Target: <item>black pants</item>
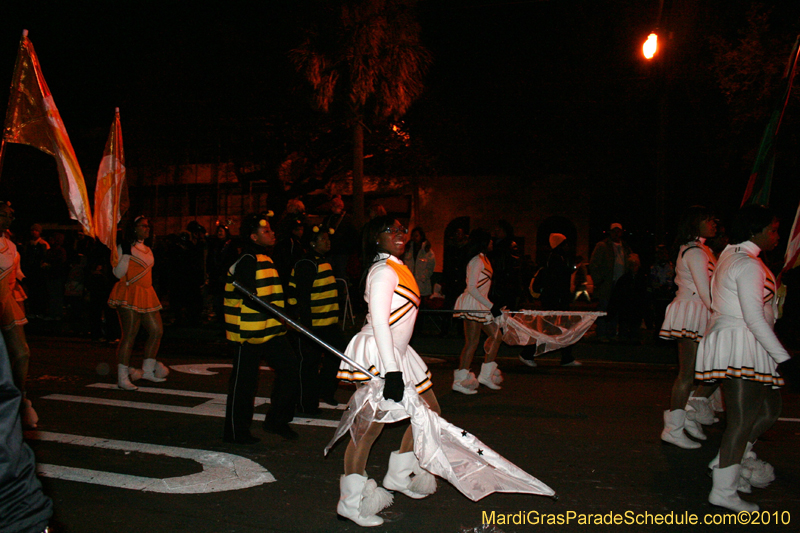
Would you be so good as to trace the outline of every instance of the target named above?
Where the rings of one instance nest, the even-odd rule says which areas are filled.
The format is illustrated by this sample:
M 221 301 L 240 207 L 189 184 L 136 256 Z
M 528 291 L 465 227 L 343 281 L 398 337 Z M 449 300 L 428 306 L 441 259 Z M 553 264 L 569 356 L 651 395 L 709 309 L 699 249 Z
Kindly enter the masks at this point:
M 340 359 L 313 341 L 298 333 L 294 337 L 293 343 L 301 360 L 301 388 L 299 405 L 304 412 L 314 412 L 318 407 L 319 399 L 331 399 L 338 387 L 339 381 L 336 377 L 340 363 Z M 314 334 L 342 353 L 347 346 L 338 324 L 310 329 Z
M 264 425 L 279 426 L 287 424 L 292 420 L 299 389 L 299 362 L 284 334 L 261 344 L 252 344 L 248 343 L 236 344 L 227 400 L 224 433 L 225 439 L 240 439 L 249 435 L 254 411 L 254 401 L 257 393 L 260 362 L 264 360 L 275 372 L 271 397 L 271 403 Z

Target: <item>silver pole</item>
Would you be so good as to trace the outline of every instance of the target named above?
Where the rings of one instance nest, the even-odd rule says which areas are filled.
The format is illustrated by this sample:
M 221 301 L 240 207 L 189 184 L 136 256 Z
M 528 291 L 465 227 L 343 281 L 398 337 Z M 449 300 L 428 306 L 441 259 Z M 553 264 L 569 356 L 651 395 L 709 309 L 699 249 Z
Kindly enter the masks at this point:
M 488 310 L 479 310 L 457 309 L 450 310 L 432 309 L 420 309 L 419 312 L 422 313 L 441 313 L 454 314 L 458 313 L 473 314 L 481 314 L 492 313 Z
M 277 308 L 263 301 L 255 294 L 244 287 L 235 280 L 233 286 L 253 301 L 271 313 L 279 317 L 298 331 L 332 353 L 343 361 L 352 366 L 366 375 L 371 379 L 374 377 L 370 371 L 358 363 L 357 363 L 326 342 L 319 338 L 306 328 L 293 320 Z

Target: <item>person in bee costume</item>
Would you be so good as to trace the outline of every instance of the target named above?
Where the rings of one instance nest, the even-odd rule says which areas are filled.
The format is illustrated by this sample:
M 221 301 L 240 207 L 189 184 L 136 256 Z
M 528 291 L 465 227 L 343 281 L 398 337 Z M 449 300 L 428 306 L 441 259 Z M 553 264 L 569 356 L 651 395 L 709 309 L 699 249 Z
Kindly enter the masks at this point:
M 236 344 L 227 400 L 223 440 L 239 444 L 252 444 L 259 441 L 250 431 L 254 410 L 260 362 L 263 358 L 275 372 L 270 407 L 263 425 L 264 431 L 277 434 L 289 440 L 298 439 L 298 434 L 290 428 L 299 387 L 299 363 L 285 335 L 286 331 L 283 325 L 267 311 L 253 307 L 233 285 L 234 280 L 272 306 L 285 307 L 283 287 L 272 260 L 267 254 L 275 242 L 275 235 L 270 226 L 270 213 L 259 215 L 248 215 L 243 221 L 240 235 L 246 243 L 243 253 L 228 271 L 225 289 L 224 312 L 227 339 Z
M 317 225 L 306 228 L 304 233 L 303 246 L 309 250 L 304 257 L 295 263 L 292 269 L 288 286 L 289 302 L 301 323 L 321 339 L 341 351 L 345 350 L 346 343 L 339 327 L 339 312 L 337 283 L 327 255 L 331 248 L 332 229 Z M 333 406 L 338 404 L 335 395 L 338 384 L 337 374 L 339 366 L 339 359 L 303 337 L 298 337 L 292 342 L 301 360 L 301 378 L 300 407 L 303 413 L 316 415 L 319 411 L 318 404 L 319 400 Z

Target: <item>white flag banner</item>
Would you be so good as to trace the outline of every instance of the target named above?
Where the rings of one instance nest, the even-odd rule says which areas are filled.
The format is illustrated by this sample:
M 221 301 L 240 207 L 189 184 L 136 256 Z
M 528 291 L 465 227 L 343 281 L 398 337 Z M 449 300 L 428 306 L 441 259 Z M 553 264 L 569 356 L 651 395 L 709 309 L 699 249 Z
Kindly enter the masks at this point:
M 536 356 L 566 347 L 575 343 L 586 333 L 597 318 L 606 315 L 606 312 L 552 311 L 525 310 L 512 312 L 504 311 L 505 322 L 503 326 L 504 332 L 502 341 L 510 345 L 536 345 Z
M 407 385 L 402 401 L 398 402 L 383 399 L 384 379 L 373 379 L 359 387 L 352 397 L 333 438 L 325 448 L 326 455 L 335 442 L 347 433 L 357 442 L 372 422 L 390 423 L 410 418 L 414 440 L 414 452 L 422 468 L 431 473 L 446 479 L 471 500 L 477 501 L 494 492 L 523 493 L 555 497 L 553 489 L 504 458 L 468 432 L 453 425 L 429 409 L 413 387 Z

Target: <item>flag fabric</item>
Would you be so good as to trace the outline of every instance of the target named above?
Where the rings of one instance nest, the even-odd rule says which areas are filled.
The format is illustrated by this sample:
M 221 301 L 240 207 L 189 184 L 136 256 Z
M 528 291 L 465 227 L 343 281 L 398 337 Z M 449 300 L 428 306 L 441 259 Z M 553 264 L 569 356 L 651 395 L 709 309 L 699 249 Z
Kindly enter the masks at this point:
M 768 205 L 775 162 L 775 141 L 780 125 L 791 91 L 800 48 L 800 36 L 798 36 L 792 49 L 783 79 L 782 86 L 776 106 L 772 113 L 762 138 L 741 205 L 752 204 Z
M 374 379 L 359 387 L 352 397 L 333 438 L 325 449 L 325 455 L 337 440 L 349 431 L 357 443 L 371 422 L 389 423 L 410 418 L 414 440 L 414 452 L 422 468 L 431 473 L 446 479 L 471 500 L 477 501 L 494 492 L 521 493 L 555 497 L 554 490 L 501 456 L 474 436 L 450 423 L 428 408 L 412 386 L 406 386 L 401 403 L 383 399 L 384 379 Z
M 797 266 L 800 261 L 800 205 L 799 205 L 793 225 L 789 237 L 785 257 L 784 265 L 780 274 Z
M 61 189 L 71 217 L 79 222 L 87 236 L 94 237 L 94 230 L 84 178 L 59 112 L 43 76 L 40 65 L 32 44 L 24 31 L 21 39 L 14 73 L 12 81 L 3 135 L 4 142 L 27 144 L 55 157 L 57 164 Z
M 94 227 L 97 238 L 111 250 L 111 262 L 115 266 L 118 261 L 116 239 L 118 223 L 128 208 L 129 203 L 128 198 L 124 154 L 119 109 L 116 109 L 115 114 L 98 172 L 94 198 Z

